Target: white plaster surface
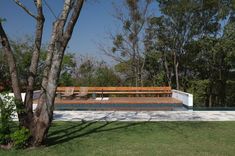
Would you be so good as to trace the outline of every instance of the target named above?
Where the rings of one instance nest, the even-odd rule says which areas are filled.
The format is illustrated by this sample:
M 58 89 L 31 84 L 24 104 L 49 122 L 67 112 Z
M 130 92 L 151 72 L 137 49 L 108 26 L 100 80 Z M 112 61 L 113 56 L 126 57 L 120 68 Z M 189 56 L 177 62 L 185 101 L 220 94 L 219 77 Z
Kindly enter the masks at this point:
M 184 92 L 177 90 L 172 90 L 172 97 L 179 100 L 183 102 L 183 104 L 189 107 L 193 107 L 193 95 L 189 93 Z

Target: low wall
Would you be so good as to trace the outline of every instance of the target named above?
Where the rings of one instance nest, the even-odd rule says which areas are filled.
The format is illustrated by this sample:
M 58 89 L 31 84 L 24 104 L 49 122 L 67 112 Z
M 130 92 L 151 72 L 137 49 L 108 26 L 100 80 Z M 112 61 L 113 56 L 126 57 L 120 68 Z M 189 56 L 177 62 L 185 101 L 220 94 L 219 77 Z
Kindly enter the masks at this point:
M 179 100 L 183 102 L 184 106 L 186 106 L 188 108 L 192 108 L 193 106 L 193 95 L 189 93 L 184 92 L 177 90 L 172 90 L 172 97 Z

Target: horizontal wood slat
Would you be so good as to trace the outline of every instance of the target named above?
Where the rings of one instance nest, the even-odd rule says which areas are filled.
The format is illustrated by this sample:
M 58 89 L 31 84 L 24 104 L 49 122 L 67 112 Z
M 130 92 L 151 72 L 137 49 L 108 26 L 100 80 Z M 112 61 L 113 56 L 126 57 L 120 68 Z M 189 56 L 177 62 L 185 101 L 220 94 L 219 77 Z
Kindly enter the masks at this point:
M 87 94 L 110 94 L 118 94 L 129 95 L 133 95 L 138 94 L 138 95 L 142 94 L 145 95 L 149 94 L 154 95 L 163 95 L 170 96 L 171 94 L 171 87 L 57 87 L 57 93 L 65 93 L 66 91 L 67 90 L 73 88 L 74 90 L 74 94 L 78 94 L 83 91 L 86 90 Z
M 103 91 L 101 90 L 106 91 L 157 91 L 157 90 L 161 91 L 170 90 L 171 92 L 171 87 L 86 87 L 88 91 Z M 57 87 L 57 91 L 60 92 L 60 91 L 64 92 L 67 88 L 72 88 L 70 87 Z M 75 91 L 80 91 L 80 88 L 82 87 L 74 87 L 74 91 L 77 92 Z
M 120 91 L 119 93 L 119 91 L 113 92 L 114 91 L 109 92 L 105 91 L 103 92 L 99 92 L 93 91 L 95 92 L 88 92 L 88 94 L 93 94 L 91 93 L 100 94 L 159 94 L 172 93 L 169 91 L 165 91 L 159 92 L 161 91 L 155 92 L 124 92 Z M 80 92 L 74 92 L 75 94 Z

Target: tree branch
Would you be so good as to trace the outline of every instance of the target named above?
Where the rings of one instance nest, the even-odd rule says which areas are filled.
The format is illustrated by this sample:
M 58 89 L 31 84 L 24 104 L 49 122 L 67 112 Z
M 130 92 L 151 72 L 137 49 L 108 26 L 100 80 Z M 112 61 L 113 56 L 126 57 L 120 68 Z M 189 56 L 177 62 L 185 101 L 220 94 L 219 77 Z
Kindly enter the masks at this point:
M 73 3 L 75 3 L 74 6 L 73 12 L 68 22 L 68 24 L 65 30 L 65 31 L 64 35 L 65 34 L 64 38 L 66 41 L 65 44 L 67 44 L 66 42 L 68 42 L 70 38 L 73 31 L 73 29 L 75 25 L 75 23 L 76 23 L 81 11 L 84 1 L 85 0 L 77 0 L 77 1 Z
M 14 0 L 17 5 L 21 7 L 24 11 L 32 17 L 37 20 L 37 16 L 35 15 L 31 12 L 30 13 L 30 9 L 29 11 L 19 0 Z

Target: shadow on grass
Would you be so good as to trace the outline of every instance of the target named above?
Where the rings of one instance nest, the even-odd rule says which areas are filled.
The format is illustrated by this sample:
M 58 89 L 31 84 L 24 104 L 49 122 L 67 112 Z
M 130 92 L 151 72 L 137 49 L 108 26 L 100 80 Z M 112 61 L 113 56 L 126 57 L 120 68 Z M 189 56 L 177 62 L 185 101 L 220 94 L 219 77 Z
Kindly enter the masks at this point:
M 185 138 L 188 138 L 189 136 L 183 132 L 184 127 L 187 127 L 191 129 L 196 129 L 204 127 L 209 127 L 213 128 L 214 126 L 205 122 L 122 122 L 114 121 L 110 122 L 100 121 L 91 121 L 87 122 L 81 121 L 83 122 L 69 122 L 59 123 L 61 124 L 56 123 L 52 126 L 48 136 L 48 138 L 46 142 L 48 146 L 52 146 L 58 144 L 64 143 L 74 139 L 92 134 L 97 133 L 122 129 L 129 128 L 127 127 L 141 126 L 143 125 L 145 129 L 150 129 L 153 125 L 153 124 L 157 126 L 164 131 L 165 130 L 169 131 L 171 133 L 176 133 L 181 136 Z
M 70 125 L 63 128 L 58 129 L 54 130 L 51 131 L 48 136 L 48 139 L 46 140 L 47 146 L 52 146 L 58 144 L 64 143 L 74 139 L 88 135 L 95 133 L 98 133 L 103 132 L 116 130 L 130 127 L 143 124 L 147 123 L 145 122 L 141 122 L 129 123 L 127 122 L 120 124 L 118 122 L 114 121 L 110 122 L 106 122 L 102 121 L 103 122 L 94 121 L 84 122 L 84 121 L 80 123 L 76 122 L 71 122 L 68 124 Z

